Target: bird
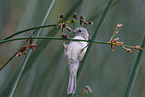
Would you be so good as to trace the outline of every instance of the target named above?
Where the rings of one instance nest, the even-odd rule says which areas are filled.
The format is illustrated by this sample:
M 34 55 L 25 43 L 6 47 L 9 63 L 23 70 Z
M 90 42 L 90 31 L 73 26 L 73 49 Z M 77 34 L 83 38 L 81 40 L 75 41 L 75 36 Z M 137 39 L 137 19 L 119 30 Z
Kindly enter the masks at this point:
M 64 47 L 64 52 L 67 57 L 70 74 L 69 77 L 69 81 L 68 85 L 67 94 L 74 94 L 76 91 L 76 79 L 77 73 L 80 63 L 82 60 L 85 54 L 87 49 L 88 43 L 83 41 L 70 41 L 70 42 L 67 46 L 64 41 L 63 45 Z M 84 40 L 88 40 L 89 35 L 87 30 L 86 29 L 82 27 L 79 27 L 74 30 L 72 31 L 75 32 L 75 37 L 72 39 Z

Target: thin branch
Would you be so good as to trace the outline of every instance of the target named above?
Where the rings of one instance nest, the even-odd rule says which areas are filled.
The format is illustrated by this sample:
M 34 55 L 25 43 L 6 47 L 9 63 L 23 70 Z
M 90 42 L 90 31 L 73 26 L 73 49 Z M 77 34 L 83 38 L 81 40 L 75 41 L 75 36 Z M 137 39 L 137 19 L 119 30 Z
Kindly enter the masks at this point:
M 32 39 L 48 39 L 52 40 L 50 39 L 57 40 L 62 40 L 75 41 L 80 41 L 89 42 L 89 40 L 84 40 L 69 38 L 68 39 L 57 37 L 53 37 L 39 36 L 35 36 L 31 37 L 31 40 Z M 16 38 L 4 40 L 0 41 L 0 45 L 1 44 L 13 41 L 22 40 L 30 39 L 30 38 L 30 37 L 23 37 L 21 38 Z M 121 44 L 117 45 L 119 44 L 114 44 L 102 41 L 94 41 L 94 43 L 107 44 L 108 45 L 121 46 L 132 48 L 134 48 L 134 46 L 132 46 Z

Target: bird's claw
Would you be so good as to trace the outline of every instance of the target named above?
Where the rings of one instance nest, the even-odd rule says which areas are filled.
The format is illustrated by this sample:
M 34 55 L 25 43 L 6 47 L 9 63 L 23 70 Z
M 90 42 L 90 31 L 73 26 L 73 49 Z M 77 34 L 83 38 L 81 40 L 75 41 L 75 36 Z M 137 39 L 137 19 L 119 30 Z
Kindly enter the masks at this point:
M 91 37 L 88 42 L 90 43 L 91 41 Z

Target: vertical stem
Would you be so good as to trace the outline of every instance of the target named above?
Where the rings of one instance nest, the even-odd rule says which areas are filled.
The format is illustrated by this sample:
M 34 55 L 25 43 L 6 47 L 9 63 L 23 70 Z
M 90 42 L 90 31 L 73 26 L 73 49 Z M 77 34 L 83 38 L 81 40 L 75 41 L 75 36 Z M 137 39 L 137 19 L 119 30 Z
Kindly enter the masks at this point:
M 88 56 L 92 46 L 93 46 L 93 44 L 98 33 L 104 20 L 106 15 L 107 15 L 107 11 L 108 12 L 111 5 L 113 1 L 114 0 L 110 0 L 108 3 L 108 5 L 107 5 L 103 14 L 96 29 L 94 33 L 88 46 L 88 48 L 84 57 L 80 65 L 78 72 L 78 76 L 77 77 L 79 82 L 79 79 L 80 77 L 84 66 Z M 78 82 L 77 81 L 77 83 L 78 83 Z
M 91 50 L 91 46 L 92 47 L 96 37 L 99 31 L 104 20 L 106 16 L 113 1 L 114 0 L 110 0 L 108 3 L 108 4 L 105 9 L 101 18 L 98 25 L 97 26 L 97 27 L 94 33 L 88 46 L 88 48 L 84 57 L 80 65 L 77 75 L 77 85 L 78 83 L 83 70 L 83 68 L 85 64 L 89 54 Z M 67 96 L 69 97 L 73 97 L 73 94 L 69 95 Z
M 128 83 L 128 85 L 124 95 L 124 97 L 130 97 L 134 84 L 138 73 L 141 62 L 142 59 L 144 54 L 145 46 L 145 36 L 144 39 L 142 43 L 142 46 L 140 46 L 144 49 L 142 50 L 140 50 L 138 56 L 136 60 L 136 62 L 133 69 L 130 79 Z
M 13 97 L 15 91 L 19 81 L 23 72 L 27 62 L 31 54 L 32 50 L 29 50 L 28 54 L 25 58 L 19 72 L 17 78 L 16 76 L 16 80 L 15 80 L 11 90 L 8 97 Z M 49 14 L 51 9 L 52 9 L 53 3 L 54 5 L 55 0 L 52 0 L 51 4 L 50 5 L 44 18 L 41 24 L 41 26 L 43 26 Z M 42 29 L 40 28 L 37 33 L 36 36 L 40 36 L 39 35 Z M 33 43 L 35 44 L 37 40 L 36 38 Z

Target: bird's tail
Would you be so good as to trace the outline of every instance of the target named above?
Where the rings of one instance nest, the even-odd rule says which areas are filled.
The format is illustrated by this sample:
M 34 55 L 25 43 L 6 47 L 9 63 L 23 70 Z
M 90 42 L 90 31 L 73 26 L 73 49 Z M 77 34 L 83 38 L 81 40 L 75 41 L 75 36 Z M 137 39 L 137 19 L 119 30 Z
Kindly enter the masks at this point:
M 71 73 L 69 77 L 69 82 L 68 87 L 67 94 L 74 94 L 76 91 L 76 75 L 74 76 L 73 77 Z
M 76 78 L 77 72 L 79 65 L 79 61 L 74 61 L 70 62 L 71 64 L 69 66 L 70 72 L 69 81 L 67 93 L 70 94 L 74 94 L 76 91 Z

